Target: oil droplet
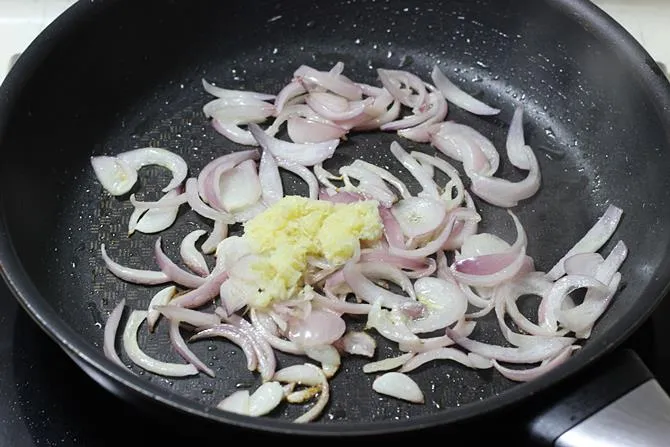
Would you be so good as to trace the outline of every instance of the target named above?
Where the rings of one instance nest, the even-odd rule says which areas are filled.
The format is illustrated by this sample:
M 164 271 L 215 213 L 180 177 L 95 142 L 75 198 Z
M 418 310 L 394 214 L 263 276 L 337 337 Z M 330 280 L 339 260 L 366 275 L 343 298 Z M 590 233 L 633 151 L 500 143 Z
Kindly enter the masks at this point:
M 209 345 L 207 348 L 208 351 L 216 351 L 218 349 L 217 346 L 213 345 Z
M 209 388 L 205 388 L 201 389 L 201 394 L 206 395 L 210 395 L 214 393 L 214 390 Z
M 545 128 L 544 131 L 547 137 L 554 139 L 556 138 L 556 136 L 552 128 L 548 127 L 549 128 Z
M 239 389 L 247 389 L 252 387 L 252 384 L 248 382 L 240 382 L 236 384 L 235 387 Z

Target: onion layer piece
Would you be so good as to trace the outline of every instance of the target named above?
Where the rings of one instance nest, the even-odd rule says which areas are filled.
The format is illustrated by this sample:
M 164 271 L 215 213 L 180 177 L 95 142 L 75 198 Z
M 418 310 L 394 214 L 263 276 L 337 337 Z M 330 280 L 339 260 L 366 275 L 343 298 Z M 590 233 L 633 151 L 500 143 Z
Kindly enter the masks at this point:
M 148 327 L 150 332 L 153 332 L 156 324 L 161 314 L 156 308 L 168 304 L 177 292 L 176 286 L 169 286 L 163 289 L 162 289 L 153 296 L 148 307 L 147 317 L 146 318 Z
M 415 355 L 412 353 L 406 353 L 395 357 L 388 358 L 374 362 L 368 363 L 364 365 L 363 370 L 366 373 L 372 373 L 382 371 L 386 371 L 400 367 L 406 363 L 410 359 Z
M 115 347 L 115 341 L 117 332 L 125 305 L 125 299 L 122 299 L 113 310 L 110 314 L 104 328 L 104 355 L 108 358 L 121 366 L 125 366 L 119 357 Z
M 123 345 L 126 353 L 132 362 L 143 369 L 159 375 L 171 377 L 180 377 L 194 375 L 198 374 L 198 370 L 193 364 L 186 364 L 168 363 L 152 358 L 142 351 L 138 343 L 137 339 L 139 327 L 145 319 L 147 314 L 147 311 L 134 310 L 130 314 L 123 333 Z
M 440 90 L 447 100 L 461 108 L 477 115 L 494 115 L 499 114 L 500 110 L 489 106 L 473 97 L 462 90 L 447 78 L 437 65 L 435 65 L 431 74 L 431 78 L 436 87 Z
M 187 164 L 182 157 L 168 150 L 160 148 L 148 147 L 123 152 L 116 157 L 125 162 L 130 166 L 137 171 L 143 167 L 151 165 L 157 165 L 170 170 L 173 177 L 167 186 L 163 187 L 163 192 L 167 192 L 176 188 L 183 183 L 187 176 L 188 170 Z
M 101 185 L 106 191 L 115 196 L 123 195 L 129 192 L 137 181 L 137 171 L 127 162 L 116 157 L 108 156 L 95 156 L 90 159 L 96 177 Z
M 397 372 L 388 372 L 375 379 L 373 383 L 373 388 L 376 392 L 414 403 L 424 403 L 424 397 L 422 391 L 414 381 L 405 374 Z
M 309 422 L 317 418 L 321 413 L 327 404 L 330 397 L 330 389 L 328 381 L 321 369 L 311 364 L 306 364 L 290 366 L 278 371 L 274 377 L 276 381 L 284 383 L 293 383 L 317 388 L 319 395 L 317 402 L 311 409 L 293 421 L 299 423 Z

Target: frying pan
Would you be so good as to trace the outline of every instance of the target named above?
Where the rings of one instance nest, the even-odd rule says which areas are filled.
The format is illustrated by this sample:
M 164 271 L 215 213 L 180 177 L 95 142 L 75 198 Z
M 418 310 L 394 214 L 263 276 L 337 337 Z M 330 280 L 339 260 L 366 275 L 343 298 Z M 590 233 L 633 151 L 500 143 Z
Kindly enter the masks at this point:
M 199 425 L 239 427 L 288 434 L 317 435 L 385 434 L 453 424 L 505 410 L 571 383 L 567 380 L 624 341 L 647 317 L 667 292 L 670 281 L 670 176 L 670 86 L 658 66 L 624 30 L 590 3 L 576 0 L 458 1 L 347 0 L 282 2 L 109 0 L 77 3 L 44 31 L 20 58 L 2 86 L 0 106 L 1 194 L 0 257 L 2 274 L 25 310 L 80 366 L 105 387 L 127 399 Z M 332 400 L 319 423 L 300 425 L 290 423 L 291 409 L 281 409 L 279 416 L 253 419 L 217 411 L 212 405 L 241 386 L 255 386 L 257 379 L 245 371 L 241 354 L 223 342 L 193 344 L 194 352 L 215 365 L 217 377 L 169 381 L 134 369 L 137 375 L 108 361 L 102 354 L 102 323 L 122 297 L 130 308 L 145 309 L 154 289 L 129 285 L 111 276 L 100 259 L 100 244 L 107 243 L 112 256 L 134 266 L 152 266 L 152 235 L 126 235 L 129 200 L 109 197 L 95 180 L 89 161 L 91 155 L 117 153 L 140 146 L 162 146 L 185 156 L 193 176 L 215 156 L 241 149 L 214 132 L 200 111 L 207 98 L 200 85 L 201 77 L 228 87 L 277 93 L 300 63 L 324 69 L 341 60 L 349 77 L 375 84 L 375 68 L 402 68 L 426 77 L 436 62 L 469 92 L 503 109 L 498 117 L 474 117 L 452 106 L 449 118 L 477 128 L 501 148 L 515 104 L 525 105 L 525 136 L 538 155 L 544 182 L 538 194 L 514 208 L 529 234 L 529 251 L 539 269 L 548 269 L 592 225 L 610 202 L 626 212 L 612 243 L 624 239 L 631 251 L 621 271 L 625 284 L 583 348 L 567 362 L 532 382 L 517 384 L 489 371 L 478 372 L 445 363 L 426 365 L 412 376 L 426 392 L 426 405 L 412 405 L 378 397 L 371 390 L 372 378 L 360 372 L 363 360 L 350 358 L 332 383 Z M 370 133 L 353 136 L 339 148 L 329 167 L 360 158 L 376 163 L 393 163 L 387 152 L 393 134 Z M 650 375 L 626 357 L 611 370 L 619 375 L 596 405 L 603 406 L 645 383 Z M 176 255 L 176 243 L 189 231 L 211 223 L 185 211 L 163 237 L 168 255 Z M 511 241 L 514 229 L 503 211 L 478 203 L 485 219 L 483 228 Z M 570 415 L 567 427 L 552 425 L 544 439 L 552 443 L 599 409 L 595 406 Z M 164 332 L 159 331 L 151 340 L 141 339 L 150 354 L 165 359 L 174 358 Z M 166 173 L 147 167 L 140 174 L 140 189 L 149 198 Z M 482 323 L 474 336 L 501 342 L 492 324 Z M 286 176 L 287 190 L 302 194 L 299 183 Z M 502 176 L 520 175 L 503 160 Z M 281 355 L 280 364 L 287 365 L 301 360 Z M 427 148 L 404 141 L 406 149 Z

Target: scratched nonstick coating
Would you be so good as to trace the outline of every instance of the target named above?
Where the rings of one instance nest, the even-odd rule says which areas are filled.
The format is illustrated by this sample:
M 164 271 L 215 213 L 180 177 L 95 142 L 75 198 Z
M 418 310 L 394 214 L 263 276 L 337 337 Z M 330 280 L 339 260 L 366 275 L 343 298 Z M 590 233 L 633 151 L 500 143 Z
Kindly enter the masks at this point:
M 24 307 L 73 357 L 98 373 L 101 383 L 124 397 L 129 390 L 168 409 L 214 421 L 273 431 L 309 433 L 371 433 L 445 424 L 514 403 L 578 370 L 621 341 L 654 308 L 667 282 L 667 247 L 669 238 L 667 113 L 658 104 L 668 99 L 657 68 L 615 25 L 586 3 L 571 1 L 471 1 L 183 2 L 107 1 L 77 4 L 24 54 L 3 88 L 2 143 L 3 268 Z M 202 77 L 228 88 L 277 93 L 301 63 L 326 71 L 339 60 L 345 64 L 345 74 L 357 81 L 379 85 L 376 68 L 405 69 L 428 81 L 435 63 L 468 92 L 503 110 L 497 117 L 477 117 L 451 106 L 448 119 L 472 126 L 491 139 L 502 154 L 499 175 L 517 181 L 526 174 L 511 167 L 504 156 L 504 141 L 514 106 L 525 106 L 525 136 L 537 155 L 543 175 L 540 193 L 513 208 L 529 234 L 528 250 L 539 270 L 547 270 L 598 219 L 609 203 L 624 208 L 625 218 L 605 252 L 620 238 L 632 249 L 623 268 L 623 288 L 585 346 L 568 363 L 530 384 L 515 384 L 491 370 L 474 371 L 452 362 L 433 362 L 411 373 L 427 397 L 423 406 L 377 395 L 371 388 L 375 375 L 361 372 L 366 359 L 347 356 L 332 383 L 331 400 L 318 423 L 298 427 L 288 422 L 308 407 L 284 404 L 268 418 L 250 420 L 213 410 L 212 406 L 237 389 L 254 389 L 260 382 L 257 374 L 248 372 L 240 349 L 222 339 L 192 343 L 192 350 L 216 371 L 216 377 L 164 378 L 142 371 L 119 349 L 128 373 L 102 358 L 103 324 L 121 298 L 128 300 L 123 325 L 131 309 L 144 309 L 159 287 L 128 285 L 108 272 L 99 254 L 104 242 L 112 259 L 136 268 L 157 269 L 152 252 L 156 235 L 126 234 L 131 208 L 128 197 L 111 198 L 94 178 L 88 157 L 148 146 L 163 147 L 184 156 L 192 176 L 214 158 L 243 148 L 216 134 L 200 109 L 210 98 L 201 87 Z M 417 184 L 389 153 L 390 142 L 398 141 L 407 149 L 435 154 L 435 148 L 403 140 L 393 133 L 351 134 L 325 166 L 333 169 L 359 158 L 388 168 L 417 192 Z M 174 226 L 162 233 L 164 250 L 176 261 L 180 239 L 194 229 L 211 230 L 212 224 L 183 206 Z M 511 220 L 504 211 L 476 201 L 484 220 L 480 228 L 512 242 L 515 236 Z M 170 345 L 164 322 L 153 335 L 141 330 L 140 343 L 149 355 L 168 361 L 181 361 Z M 154 167 L 142 169 L 135 191 L 140 199 L 156 199 L 169 174 Z M 480 341 L 503 343 L 493 314 L 481 320 L 472 336 Z M 306 194 L 306 186 L 292 176 L 284 174 L 286 193 Z M 396 354 L 392 345 L 380 339 L 376 359 Z M 304 361 L 301 357 L 278 354 L 280 367 Z M 537 301 L 524 300 L 524 311 L 531 312 Z M 351 327 L 362 327 L 365 320 L 352 318 Z

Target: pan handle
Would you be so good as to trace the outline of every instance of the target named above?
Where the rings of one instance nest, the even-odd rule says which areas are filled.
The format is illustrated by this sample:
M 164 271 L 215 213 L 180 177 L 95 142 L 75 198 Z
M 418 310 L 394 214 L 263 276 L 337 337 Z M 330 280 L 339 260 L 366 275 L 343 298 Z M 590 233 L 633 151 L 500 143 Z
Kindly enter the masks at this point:
M 532 420 L 530 427 L 531 435 L 535 441 L 545 445 L 554 445 L 558 447 L 639 446 L 670 446 L 670 399 L 637 354 L 633 350 L 625 349 L 615 352 L 594 370 L 576 378 L 577 383 L 571 386 L 558 386 L 560 395 L 557 400 L 552 399 L 549 407 L 540 410 Z

